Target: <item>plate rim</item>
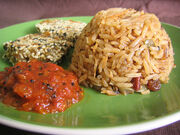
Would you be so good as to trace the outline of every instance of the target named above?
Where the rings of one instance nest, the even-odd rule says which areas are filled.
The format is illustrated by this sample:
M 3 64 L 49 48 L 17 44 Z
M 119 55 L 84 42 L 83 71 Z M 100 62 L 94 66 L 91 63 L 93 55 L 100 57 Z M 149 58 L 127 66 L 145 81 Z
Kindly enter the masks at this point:
M 87 134 L 85 135 L 90 135 L 94 134 L 99 135 L 103 134 L 104 135 L 121 133 L 119 134 L 127 134 L 138 133 L 156 129 L 171 124 L 180 120 L 180 111 L 179 111 L 166 116 L 160 117 L 155 119 L 143 122 L 126 125 L 111 127 L 92 128 L 71 128 L 61 127 L 63 128 L 45 126 L 41 125 L 28 123 L 20 121 L 19 121 L 3 116 L 0 115 L 0 124 L 15 128 L 32 132 L 42 133 L 49 134 L 61 134 L 66 135 L 64 134 L 71 135 L 82 135 Z
M 180 120 L 180 110 L 177 110 L 165 115 L 151 120 L 145 121 L 140 122 L 126 125 L 122 125 L 110 127 L 90 128 L 83 128 L 79 127 L 79 128 L 56 127 L 50 127 L 45 125 L 41 125 L 30 123 L 25 122 L 16 120 L 11 118 L 9 118 L 0 114 L 0 124 L 1 124 L 15 128 L 33 132 L 55 134 L 60 134 L 58 133 L 65 134 L 74 135 L 79 134 L 77 135 L 90 134 L 98 134 L 96 135 L 103 134 L 113 134 L 117 133 L 126 134 L 137 133 L 146 131 L 159 128 L 170 124 L 176 122 Z M 1 31 L 10 27 L 16 27 L 17 25 L 21 25 L 25 23 L 31 23 L 29 22 L 39 21 L 47 19 L 68 18 L 77 18 L 82 17 L 80 18 L 87 17 L 94 17 L 92 16 L 70 16 L 68 17 L 61 17 L 45 18 L 32 20 L 7 26 L 7 27 L 0 28 L 0 32 Z M 171 27 L 173 27 L 180 30 L 180 27 L 175 25 L 170 24 L 163 22 L 161 22 L 161 23 Z

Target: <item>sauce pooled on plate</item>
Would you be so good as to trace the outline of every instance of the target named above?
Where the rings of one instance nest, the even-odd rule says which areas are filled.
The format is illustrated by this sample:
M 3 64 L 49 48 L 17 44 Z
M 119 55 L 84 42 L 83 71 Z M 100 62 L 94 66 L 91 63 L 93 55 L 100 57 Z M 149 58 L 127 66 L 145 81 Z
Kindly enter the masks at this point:
M 77 77 L 73 73 L 68 71 L 57 65 L 52 63 L 46 63 L 36 60 L 32 60 L 29 62 L 19 62 L 14 66 L 6 69 L 0 72 L 0 97 L 3 103 L 8 105 L 13 106 L 20 110 L 29 111 L 34 111 L 42 114 L 51 113 L 62 112 L 64 111 L 73 104 L 79 102 L 83 97 L 83 91 L 79 86 Z

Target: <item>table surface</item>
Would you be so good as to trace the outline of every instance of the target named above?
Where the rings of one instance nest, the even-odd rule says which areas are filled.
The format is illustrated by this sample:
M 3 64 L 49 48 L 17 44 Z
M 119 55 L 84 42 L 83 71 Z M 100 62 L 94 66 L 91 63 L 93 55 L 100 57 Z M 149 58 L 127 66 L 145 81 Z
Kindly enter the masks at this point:
M 21 0 L 0 0 L 0 17 L 1 19 L 0 24 L 0 28 L 2 28 L 15 24 L 28 21 L 39 19 L 55 17 L 79 16 L 93 16 L 97 11 L 105 9 L 115 7 L 133 8 L 137 10 L 143 10 L 146 12 L 150 12 L 156 14 L 159 18 L 161 22 L 165 22 L 173 25 L 180 26 L 180 0 L 123 0 L 76 0 L 76 3 L 72 0 L 65 0 L 67 1 L 61 0 L 33 0 L 29 1 Z M 180 121 L 171 124 L 157 129 L 136 134 L 134 135 L 152 135 L 150 134 L 157 135 L 180 135 Z M 0 131 L 3 135 L 7 134 L 30 135 L 40 135 L 42 134 L 29 132 L 8 127 L 0 124 Z

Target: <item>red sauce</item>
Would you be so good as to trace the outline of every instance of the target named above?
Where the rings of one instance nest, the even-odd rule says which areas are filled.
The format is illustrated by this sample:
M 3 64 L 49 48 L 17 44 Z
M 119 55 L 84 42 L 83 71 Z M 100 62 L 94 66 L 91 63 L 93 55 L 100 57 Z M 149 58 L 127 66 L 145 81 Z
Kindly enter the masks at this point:
M 83 97 L 83 91 L 79 86 L 77 77 L 71 72 L 65 70 L 61 67 L 51 63 L 45 63 L 35 60 L 33 60 L 28 63 L 22 62 L 17 63 L 14 67 L 6 68 L 5 71 L 0 72 L 0 97 L 3 103 L 9 105 L 16 107 L 18 109 L 26 111 L 34 111 L 42 114 L 51 113 L 62 112 L 64 111 L 73 104 L 79 102 Z

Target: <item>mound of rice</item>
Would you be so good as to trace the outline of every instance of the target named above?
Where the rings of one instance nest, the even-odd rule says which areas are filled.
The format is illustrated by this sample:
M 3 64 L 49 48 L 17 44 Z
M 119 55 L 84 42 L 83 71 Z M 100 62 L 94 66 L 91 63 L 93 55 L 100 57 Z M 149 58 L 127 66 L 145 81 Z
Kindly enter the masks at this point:
M 72 59 L 72 62 L 70 66 L 70 70 L 74 72 L 79 78 L 79 82 L 83 85 L 87 87 L 92 87 L 97 89 L 101 91 L 101 93 L 105 93 L 109 95 L 115 95 L 120 93 L 125 95 L 130 93 L 139 92 L 142 94 L 148 94 L 150 90 L 155 91 L 160 89 L 160 83 L 167 83 L 169 79 L 169 75 L 172 69 L 175 67 L 173 55 L 174 55 L 172 45 L 169 37 L 166 32 L 161 26 L 161 24 L 159 20 L 154 14 L 146 13 L 142 11 L 137 11 L 133 9 L 117 8 L 112 8 L 107 10 L 103 10 L 97 13 L 91 21 L 83 30 L 76 43 Z

